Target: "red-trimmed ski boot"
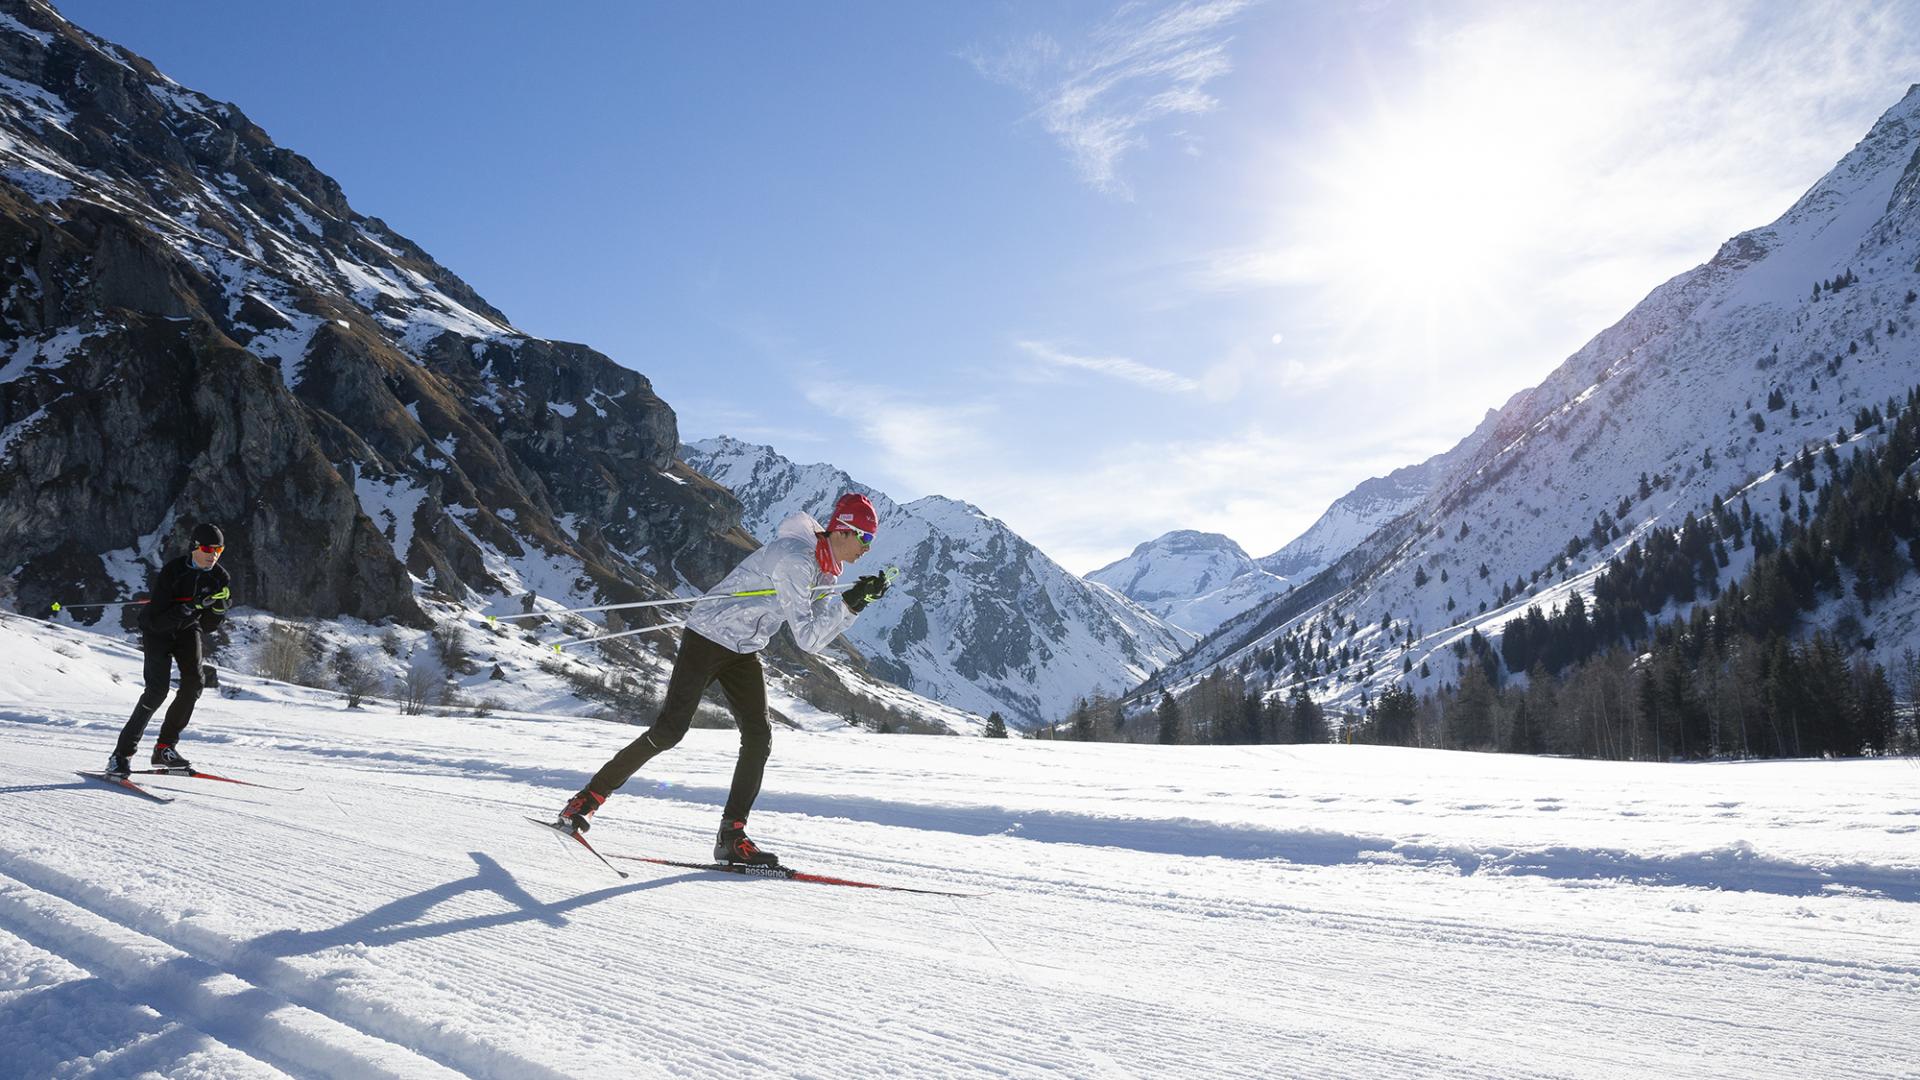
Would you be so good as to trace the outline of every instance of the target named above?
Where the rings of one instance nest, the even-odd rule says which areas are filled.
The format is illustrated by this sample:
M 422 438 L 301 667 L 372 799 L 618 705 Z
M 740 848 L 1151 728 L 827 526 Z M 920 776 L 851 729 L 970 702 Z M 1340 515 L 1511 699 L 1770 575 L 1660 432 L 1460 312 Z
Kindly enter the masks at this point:
M 746 836 L 744 821 L 724 823 L 717 836 L 714 854 L 716 862 L 739 865 L 773 867 L 779 866 L 779 859 L 774 853 L 764 850 Z
M 193 769 L 187 759 L 179 755 L 172 744 L 157 744 L 150 759 L 153 767 L 184 772 L 189 772 Z
M 583 834 L 591 828 L 590 816 L 605 802 L 605 797 L 587 789 L 582 789 L 566 803 L 560 811 L 556 824 L 561 828 L 577 834 Z

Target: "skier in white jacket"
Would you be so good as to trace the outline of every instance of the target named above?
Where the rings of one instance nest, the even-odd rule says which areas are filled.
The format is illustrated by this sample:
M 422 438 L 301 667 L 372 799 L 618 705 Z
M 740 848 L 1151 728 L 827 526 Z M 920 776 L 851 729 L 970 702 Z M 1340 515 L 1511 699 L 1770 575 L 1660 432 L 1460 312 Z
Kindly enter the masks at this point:
M 840 497 L 825 528 L 803 512 L 784 520 L 774 540 L 750 555 L 711 591 L 717 593 L 759 592 L 763 595 L 724 598 L 699 605 L 688 619 L 662 706 L 652 726 L 604 765 L 559 813 L 559 826 L 579 833 L 588 830 L 592 814 L 646 762 L 683 739 L 701 697 L 710 684 L 719 682 L 740 730 L 741 747 L 715 847 L 716 861 L 769 866 L 779 865 L 777 857 L 746 838 L 745 823 L 760 789 L 771 742 L 763 672 L 759 654 L 784 622 L 803 651 L 818 652 L 848 628 L 867 604 L 885 594 L 888 582 L 880 575 L 864 575 L 844 592 L 815 592 L 818 587 L 836 583 L 846 564 L 856 562 L 871 546 L 877 525 L 876 512 L 867 497 L 853 492 Z

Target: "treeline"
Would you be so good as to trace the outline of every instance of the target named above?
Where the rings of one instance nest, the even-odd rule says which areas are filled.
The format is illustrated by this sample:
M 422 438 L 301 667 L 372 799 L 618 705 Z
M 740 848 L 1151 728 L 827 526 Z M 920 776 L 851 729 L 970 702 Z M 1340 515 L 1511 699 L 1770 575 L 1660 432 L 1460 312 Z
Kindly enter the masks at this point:
M 1863 634 L 1861 618 L 1920 567 L 1920 389 L 1905 401 L 1859 410 L 1854 432 L 1885 435 L 1874 451 L 1839 454 L 1847 433 L 1776 467 L 1796 481 L 1781 488 L 1776 525 L 1742 499 L 1737 511 L 1717 499 L 1704 520 L 1689 516 L 1678 530 L 1657 529 L 1616 558 L 1596 580 L 1592 608 L 1578 595 L 1548 613 L 1535 606 L 1505 628 L 1500 649 L 1464 649 L 1461 681 L 1411 703 L 1396 696 L 1391 717 L 1376 703 L 1359 736 L 1370 741 L 1615 758 L 1848 756 L 1914 748 L 1913 718 L 1896 707 L 1896 681 L 1911 701 L 1920 696 L 1920 659 L 1909 649 L 1892 673 L 1862 653 L 1877 643 Z M 1830 630 L 1793 642 L 1806 614 L 1835 600 L 1849 602 Z M 1753 563 L 1733 588 L 1720 586 L 1729 551 L 1752 546 Z M 1669 604 L 1696 602 L 1687 615 L 1652 623 Z
M 1064 719 L 1034 731 L 1035 738 L 1111 742 L 1238 744 L 1283 743 L 1323 743 L 1345 732 L 1344 721 L 1311 699 L 1303 684 L 1295 686 L 1290 694 L 1278 695 L 1264 692 L 1264 683 L 1242 671 L 1218 669 L 1178 698 L 1165 692 L 1143 704 L 1100 694 L 1080 700 Z

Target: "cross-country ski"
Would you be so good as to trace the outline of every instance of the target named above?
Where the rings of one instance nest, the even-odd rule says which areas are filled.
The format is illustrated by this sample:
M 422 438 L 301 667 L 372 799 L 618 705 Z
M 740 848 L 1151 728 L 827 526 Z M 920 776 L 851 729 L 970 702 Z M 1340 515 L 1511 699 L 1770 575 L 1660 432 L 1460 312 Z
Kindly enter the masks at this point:
M 140 784 L 121 776 L 89 771 L 76 771 L 78 775 L 131 793 L 153 802 L 169 803 L 175 800 L 170 796 L 162 795 Z
M 890 884 L 872 883 L 806 872 L 783 866 L 757 866 L 749 864 L 716 862 L 706 863 L 679 861 L 655 857 L 610 853 L 605 858 L 627 860 L 684 869 L 733 874 L 743 876 L 866 889 L 955 897 L 976 897 L 984 894 L 938 890 Z
M 131 769 L 128 775 L 139 776 L 156 776 L 185 778 L 239 785 L 273 791 L 290 792 L 305 791 L 304 787 L 274 785 L 219 775 L 200 769 L 154 768 L 150 769 Z

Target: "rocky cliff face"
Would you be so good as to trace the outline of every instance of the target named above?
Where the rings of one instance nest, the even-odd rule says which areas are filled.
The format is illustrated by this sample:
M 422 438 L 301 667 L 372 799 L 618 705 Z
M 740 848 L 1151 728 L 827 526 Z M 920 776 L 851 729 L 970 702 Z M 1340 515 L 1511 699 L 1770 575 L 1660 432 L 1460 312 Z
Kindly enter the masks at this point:
M 674 465 L 675 417 L 642 377 L 583 347 L 531 339 L 413 244 L 351 208 L 335 183 L 271 140 L 236 109 L 177 86 L 142 60 L 79 31 L 41 2 L 0 3 L 0 261 L 10 278 L 0 308 L 7 360 L 0 396 L 0 533 L 23 598 L 117 595 L 140 577 L 137 565 L 175 551 L 194 520 L 218 520 L 229 534 L 237 590 L 248 602 L 282 614 L 421 620 L 421 592 L 456 598 L 517 588 L 493 567 L 535 553 L 579 562 L 584 592 L 639 595 L 651 585 L 712 580 L 745 544 L 730 497 Z
M 847 636 L 864 652 L 868 668 L 925 696 L 981 715 L 996 710 L 1010 721 L 1029 725 L 1062 718 L 1078 698 L 1100 690 L 1118 692 L 1166 664 L 1195 637 L 1162 621 L 1108 587 L 1072 576 L 997 519 L 969 504 L 935 495 L 902 505 L 828 464 L 798 465 L 768 448 L 722 437 L 690 444 L 681 450 L 684 461 L 734 491 L 746 507 L 745 526 L 765 540 L 788 514 L 801 510 L 822 518 L 842 491 L 862 491 L 874 501 L 881 525 L 873 550 L 861 566 L 897 564 L 905 573 L 898 587 L 858 620 Z
M 179 86 L 141 59 L 72 25 L 40 0 L 0 0 L 0 526 L 20 609 L 43 613 L 47 600 L 122 599 L 144 587 L 148 568 L 178 551 L 196 520 L 223 525 L 239 602 L 277 615 L 356 618 L 423 626 L 470 609 L 515 610 L 524 593 L 585 603 L 643 599 L 708 587 L 754 546 L 730 493 L 676 461 L 677 420 L 646 379 L 587 347 L 530 337 L 416 245 L 350 205 L 338 185 L 298 154 L 276 145 L 237 109 Z

